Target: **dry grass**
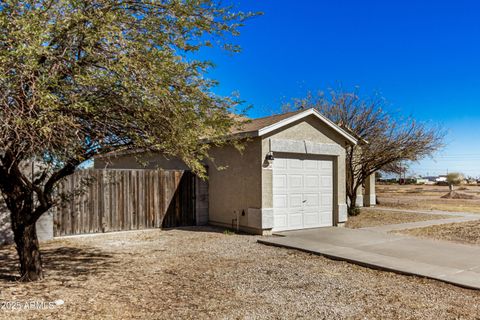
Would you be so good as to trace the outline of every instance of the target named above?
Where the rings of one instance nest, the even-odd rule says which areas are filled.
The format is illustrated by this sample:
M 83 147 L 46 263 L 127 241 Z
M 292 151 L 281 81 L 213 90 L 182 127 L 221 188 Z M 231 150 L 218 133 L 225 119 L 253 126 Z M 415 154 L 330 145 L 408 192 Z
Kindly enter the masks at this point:
M 460 192 L 452 191 L 446 194 L 441 197 L 443 199 L 474 199 L 476 198 L 474 195 L 462 193 Z
M 399 233 L 411 235 L 419 237 L 435 239 L 440 240 L 446 240 L 461 243 L 467 244 L 471 244 L 480 245 L 480 221 L 474 221 L 472 222 L 467 222 L 446 224 L 406 230 L 402 230 L 397 233 Z
M 425 185 L 421 186 L 409 185 L 377 185 L 377 197 L 380 206 L 409 209 L 432 210 L 437 210 L 459 212 L 480 213 L 480 186 L 474 186 L 460 187 L 455 190 L 463 189 L 462 192 L 473 199 L 442 199 L 441 197 L 449 192 L 448 186 Z
M 16 265 L 13 247 L 0 248 L 1 301 L 54 300 L 63 299 L 66 303 L 51 310 L 33 311 L 0 311 L 0 319 L 175 319 L 181 318 L 198 319 L 291 319 L 296 318 L 319 319 L 474 319 L 480 314 L 480 292 L 463 289 L 436 281 L 377 271 L 296 251 L 256 244 L 257 236 L 223 234 L 222 230 L 207 228 L 195 228 L 190 230 L 150 231 L 110 234 L 51 242 L 43 246 L 46 280 L 34 283 L 18 283 L 13 280 Z
M 360 228 L 394 224 L 440 219 L 451 218 L 451 216 L 441 215 L 435 215 L 414 213 L 404 212 L 398 212 L 362 209 L 360 215 L 349 218 L 345 226 L 349 228 Z

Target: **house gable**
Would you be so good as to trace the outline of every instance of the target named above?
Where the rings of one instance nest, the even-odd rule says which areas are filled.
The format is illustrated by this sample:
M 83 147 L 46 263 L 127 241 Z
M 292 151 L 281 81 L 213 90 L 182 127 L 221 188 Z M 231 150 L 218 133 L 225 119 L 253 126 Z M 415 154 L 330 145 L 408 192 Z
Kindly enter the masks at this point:
M 336 130 L 324 122 L 313 115 L 309 115 L 309 116 L 301 118 L 295 121 L 280 127 L 263 135 L 263 140 L 270 139 L 295 140 L 300 141 L 310 141 L 315 143 L 330 144 L 337 144 L 343 147 L 348 143 L 352 143 L 352 141 Z
M 357 139 L 344 130 L 314 109 L 308 109 L 306 111 L 292 115 L 292 116 L 265 127 L 258 130 L 258 136 L 264 136 L 273 133 L 287 130 L 296 124 L 302 125 L 302 123 L 307 123 L 312 127 L 316 128 L 318 132 L 322 132 L 324 136 L 329 136 L 331 141 L 334 136 L 339 136 L 343 138 L 342 140 L 347 141 L 352 144 L 357 144 Z M 309 132 L 318 136 L 318 134 L 311 130 L 310 131 L 306 126 L 303 131 L 300 127 L 300 132 Z

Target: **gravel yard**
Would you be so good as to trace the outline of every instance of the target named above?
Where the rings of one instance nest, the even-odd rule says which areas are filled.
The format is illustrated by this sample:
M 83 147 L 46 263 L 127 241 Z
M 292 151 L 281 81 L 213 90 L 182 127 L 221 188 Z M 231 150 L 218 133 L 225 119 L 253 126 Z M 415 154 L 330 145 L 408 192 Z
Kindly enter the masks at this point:
M 43 245 L 46 279 L 36 283 L 18 283 L 13 280 L 16 262 L 13 247 L 0 247 L 0 301 L 64 300 L 64 304 L 45 310 L 0 311 L 0 319 L 42 319 L 46 318 L 65 319 L 154 319 L 203 318 L 226 319 L 290 319 L 303 317 L 309 319 L 373 319 L 477 319 L 480 314 L 480 292 L 460 288 L 435 281 L 373 270 L 300 252 L 257 244 L 257 236 L 224 234 L 222 230 L 210 228 L 194 228 L 165 231 L 157 230 L 100 235 L 57 240 Z
M 451 218 L 451 216 L 444 215 L 422 214 L 418 213 L 402 212 L 386 211 L 376 210 L 372 210 L 364 208 L 358 216 L 349 217 L 347 222 L 345 226 L 352 229 L 358 228 L 371 227 L 385 225 L 413 222 L 442 219 L 447 218 Z
M 448 186 L 426 185 L 384 185 L 378 184 L 376 192 L 379 205 L 387 207 L 410 209 L 435 210 L 459 212 L 463 212 L 480 213 L 480 186 L 467 186 L 455 188 L 455 191 L 471 196 L 473 199 L 448 199 L 440 198 L 449 192 Z
M 479 245 L 480 243 L 480 221 L 474 221 L 470 222 L 454 223 L 418 228 L 398 231 L 397 233 L 406 234 L 419 237 L 451 241 L 459 243 Z

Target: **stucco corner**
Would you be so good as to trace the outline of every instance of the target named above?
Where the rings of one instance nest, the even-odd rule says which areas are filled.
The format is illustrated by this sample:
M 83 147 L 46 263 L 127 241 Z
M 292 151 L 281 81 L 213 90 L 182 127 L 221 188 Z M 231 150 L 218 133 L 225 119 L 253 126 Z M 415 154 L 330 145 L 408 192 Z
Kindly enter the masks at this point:
M 264 208 L 261 210 L 262 214 L 262 223 L 261 225 L 262 229 L 272 229 L 273 227 L 273 208 Z
M 376 196 L 375 194 L 365 195 L 365 207 L 374 207 L 376 204 Z
M 355 206 L 358 207 L 363 207 L 364 204 L 363 195 L 357 195 L 356 200 Z
M 343 223 L 347 221 L 348 217 L 348 213 L 347 204 L 338 204 L 338 223 Z

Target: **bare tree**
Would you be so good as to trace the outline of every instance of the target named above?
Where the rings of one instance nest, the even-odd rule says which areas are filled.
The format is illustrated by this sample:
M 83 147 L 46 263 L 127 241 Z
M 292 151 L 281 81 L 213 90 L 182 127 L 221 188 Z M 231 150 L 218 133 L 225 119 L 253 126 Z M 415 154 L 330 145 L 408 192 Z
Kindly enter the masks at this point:
M 398 175 L 400 184 L 403 182 L 401 181 L 406 179 L 405 178 L 406 174 L 409 169 L 408 165 L 405 162 L 401 161 L 397 161 L 388 164 L 382 167 L 380 171 L 387 173 L 394 174 Z
M 372 174 L 388 165 L 397 164 L 403 161 L 417 161 L 432 154 L 441 148 L 444 135 L 442 129 L 429 127 L 410 118 L 395 117 L 384 110 L 386 103 L 385 99 L 376 95 L 366 98 L 360 97 L 357 91 L 350 92 L 330 90 L 327 95 L 321 92 L 315 95 L 310 93 L 304 98 L 294 100 L 290 108 L 315 108 L 333 121 L 352 133 L 360 139 L 360 143 L 354 146 L 350 145 L 346 147 L 346 164 L 347 194 L 349 205 L 349 214 L 353 215 L 359 213 L 355 206 L 357 195 L 357 190 L 363 186 L 367 178 Z

